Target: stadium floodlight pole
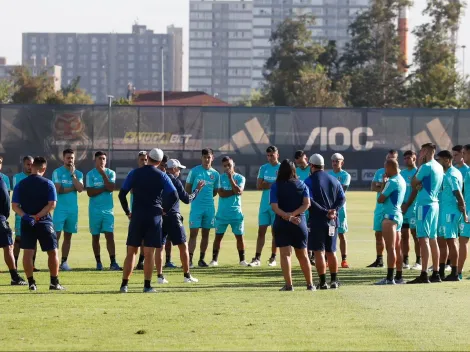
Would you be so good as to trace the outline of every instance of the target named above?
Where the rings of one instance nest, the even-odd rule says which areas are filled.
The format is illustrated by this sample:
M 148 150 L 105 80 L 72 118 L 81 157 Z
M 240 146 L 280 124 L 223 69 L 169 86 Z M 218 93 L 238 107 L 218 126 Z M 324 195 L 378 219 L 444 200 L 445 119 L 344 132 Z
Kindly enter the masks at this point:
M 163 133 L 165 129 L 164 121 L 165 117 L 164 112 L 165 101 L 164 94 L 165 90 L 164 81 L 164 49 L 162 45 L 161 47 L 161 94 L 162 114 L 162 130 L 161 132 Z
M 111 168 L 111 153 L 112 135 L 111 119 L 112 115 L 112 102 L 114 98 L 115 97 L 111 95 L 107 95 L 108 101 L 108 157 L 107 155 L 108 161 L 108 167 Z

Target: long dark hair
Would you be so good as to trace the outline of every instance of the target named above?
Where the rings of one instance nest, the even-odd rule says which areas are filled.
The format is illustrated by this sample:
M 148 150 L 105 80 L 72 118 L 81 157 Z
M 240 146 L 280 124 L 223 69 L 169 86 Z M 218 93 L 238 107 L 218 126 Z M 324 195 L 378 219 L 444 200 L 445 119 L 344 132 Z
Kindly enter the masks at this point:
M 292 179 L 297 179 L 296 169 L 295 165 L 292 161 L 288 159 L 284 159 L 280 165 L 277 177 L 276 182 L 281 181 L 288 181 Z

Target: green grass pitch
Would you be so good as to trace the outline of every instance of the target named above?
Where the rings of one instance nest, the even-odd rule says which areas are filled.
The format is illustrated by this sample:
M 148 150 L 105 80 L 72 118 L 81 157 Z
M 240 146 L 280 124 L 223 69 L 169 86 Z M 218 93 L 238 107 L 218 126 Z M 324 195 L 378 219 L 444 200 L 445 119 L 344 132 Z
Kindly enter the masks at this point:
M 227 234 L 219 257 L 220 268 L 193 269 L 193 275 L 201 281 L 192 285 L 184 284 L 181 269 L 165 270 L 169 285 L 157 287 L 158 294 L 142 294 L 143 272 L 135 272 L 130 281 L 130 292 L 125 295 L 118 293 L 122 273 L 108 271 L 96 272 L 88 229 L 87 196 L 81 193 L 79 235 L 74 235 L 69 263 L 74 270 L 60 274 L 61 283 L 67 288 L 66 292 L 49 292 L 45 254 L 38 254 L 38 265 L 43 271 L 36 275 L 39 291 L 31 294 L 26 287 L 11 287 L 5 264 L 0 265 L 0 350 L 216 350 L 470 350 L 470 344 L 470 281 L 425 285 L 399 285 L 392 287 L 378 287 L 371 285 L 384 276 L 385 270 L 364 269 L 375 258 L 374 239 L 371 228 L 374 194 L 370 192 L 348 192 L 349 260 L 352 269 L 340 270 L 339 278 L 343 286 L 337 291 L 307 292 L 298 264 L 294 258 L 294 292 L 277 292 L 283 283 L 280 267 L 268 268 L 269 245 L 265 247 L 260 268 L 240 268 L 233 235 Z M 247 192 L 242 196 L 246 223 L 247 261 L 255 254 L 259 192 Z M 128 221 L 124 216 L 115 193 L 117 260 L 123 264 Z M 105 267 L 110 267 L 103 237 L 102 258 Z M 189 207 L 182 205 L 186 227 Z M 173 261 L 179 264 L 178 251 L 173 248 Z M 404 277 L 411 278 L 417 273 L 407 270 Z M 206 256 L 210 260 L 212 243 Z M 414 260 L 413 249 L 410 254 L 410 261 Z

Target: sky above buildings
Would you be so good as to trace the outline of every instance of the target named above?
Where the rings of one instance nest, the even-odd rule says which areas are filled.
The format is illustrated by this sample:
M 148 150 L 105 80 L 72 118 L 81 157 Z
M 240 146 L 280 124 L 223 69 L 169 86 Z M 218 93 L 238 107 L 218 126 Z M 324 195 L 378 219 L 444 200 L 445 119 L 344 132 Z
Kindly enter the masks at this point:
M 188 88 L 188 74 L 189 0 L 57 0 L 0 0 L 0 56 L 6 57 L 9 64 L 16 64 L 21 63 L 22 40 L 22 32 L 70 32 L 93 33 L 109 33 L 113 32 L 130 33 L 132 25 L 136 22 L 146 26 L 158 33 L 165 33 L 167 26 L 173 24 L 178 27 L 183 27 L 184 49 L 183 90 Z M 466 74 L 470 73 L 470 34 L 470 11 L 466 11 L 460 27 L 458 44 L 467 46 L 465 58 Z M 414 5 L 409 12 L 409 22 L 410 30 L 424 21 L 421 12 L 425 6 L 426 0 L 415 0 Z M 458 69 L 462 70 L 462 62 L 463 51 L 459 48 L 458 54 L 459 64 Z M 415 41 L 411 34 L 409 44 L 410 61 L 412 51 Z

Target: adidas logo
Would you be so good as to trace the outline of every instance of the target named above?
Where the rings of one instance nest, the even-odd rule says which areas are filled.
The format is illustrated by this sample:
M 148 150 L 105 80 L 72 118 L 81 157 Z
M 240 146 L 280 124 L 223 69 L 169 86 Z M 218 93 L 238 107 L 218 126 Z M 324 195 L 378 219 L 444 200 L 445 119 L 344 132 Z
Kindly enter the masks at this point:
M 452 147 L 452 141 L 447 131 L 447 130 L 441 122 L 439 118 L 436 118 L 426 124 L 426 128 L 420 132 L 414 135 L 412 143 L 406 145 L 401 148 L 400 147 L 401 151 L 412 150 L 416 151 L 420 149 L 421 145 L 428 143 L 435 143 L 439 150 L 450 150 Z
M 271 144 L 268 136 L 266 133 L 264 128 L 256 117 L 255 117 L 245 122 L 243 129 L 232 135 L 229 143 L 224 145 L 219 148 L 220 151 L 229 152 L 235 151 L 244 154 L 257 154 L 264 153 L 265 149 Z

